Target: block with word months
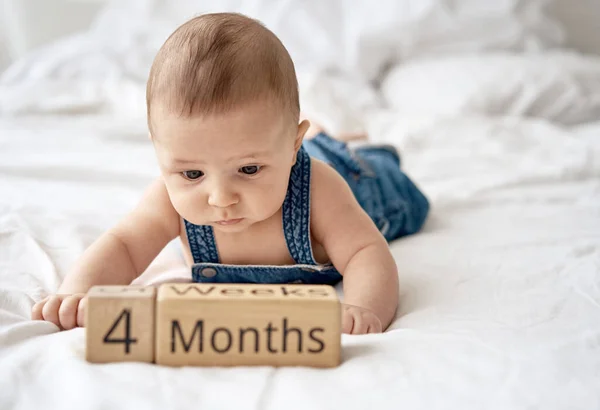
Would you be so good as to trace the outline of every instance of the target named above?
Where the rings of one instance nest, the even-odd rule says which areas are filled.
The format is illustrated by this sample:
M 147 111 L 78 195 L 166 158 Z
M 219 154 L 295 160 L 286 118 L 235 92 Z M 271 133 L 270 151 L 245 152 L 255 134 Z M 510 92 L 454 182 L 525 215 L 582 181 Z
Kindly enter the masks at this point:
M 332 367 L 340 364 L 341 332 L 341 306 L 334 288 L 327 285 L 215 284 L 164 284 L 159 287 L 157 298 L 156 339 L 156 363 L 171 366 L 197 365 L 202 366 L 249 366 L 254 365 Z
M 93 286 L 87 294 L 88 298 L 85 323 L 86 333 L 86 360 L 95 363 L 122 362 L 126 361 L 153 362 L 154 358 L 154 334 L 156 289 L 152 287 L 120 286 Z

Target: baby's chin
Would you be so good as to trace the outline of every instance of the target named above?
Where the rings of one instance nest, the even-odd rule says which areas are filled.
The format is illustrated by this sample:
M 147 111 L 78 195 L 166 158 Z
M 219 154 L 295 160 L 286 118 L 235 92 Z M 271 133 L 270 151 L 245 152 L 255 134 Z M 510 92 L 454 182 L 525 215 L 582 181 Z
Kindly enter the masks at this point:
M 237 233 L 242 232 L 246 230 L 251 226 L 260 221 L 258 221 L 247 218 L 242 218 L 238 220 L 228 221 L 220 223 L 213 221 L 204 220 L 195 218 L 189 219 L 184 217 L 184 219 L 193 224 L 196 225 L 210 226 L 216 231 L 227 233 Z
M 213 229 L 221 232 L 234 233 L 242 232 L 255 223 L 247 218 L 243 218 L 234 220 L 220 223 L 216 222 L 209 223 L 213 228 Z
M 183 219 L 195 225 L 201 225 L 210 226 L 215 230 L 227 233 L 237 233 L 245 231 L 252 226 L 266 222 L 274 218 L 281 218 L 279 211 L 282 207 L 268 212 L 263 212 L 259 214 L 254 213 L 253 215 L 240 216 L 239 220 L 232 220 L 219 222 L 212 220 L 207 220 L 199 215 L 194 215 L 187 217 L 180 213 Z

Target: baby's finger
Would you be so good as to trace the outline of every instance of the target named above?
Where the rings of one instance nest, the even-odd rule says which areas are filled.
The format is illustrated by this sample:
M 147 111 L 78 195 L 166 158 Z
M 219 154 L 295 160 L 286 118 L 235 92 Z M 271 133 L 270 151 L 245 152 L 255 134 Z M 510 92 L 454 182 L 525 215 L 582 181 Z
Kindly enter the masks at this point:
M 354 319 L 353 315 L 346 310 L 344 310 L 342 314 L 342 333 L 351 334 L 354 326 Z
M 369 324 L 367 331 L 367 333 L 381 333 L 382 331 L 381 323 L 379 321 L 375 320 Z
M 82 296 L 80 295 L 73 295 L 65 298 L 62 302 L 59 309 L 58 314 L 59 320 L 61 325 L 63 329 L 68 330 L 73 328 L 77 326 L 77 312 L 78 306 Z
M 86 326 L 85 325 L 85 314 L 87 307 L 87 296 L 84 296 L 79 302 L 78 310 L 77 315 L 77 326 L 82 327 Z
M 354 317 L 354 326 L 352 330 L 352 334 L 363 334 L 367 333 L 368 324 L 366 320 L 362 317 L 363 316 L 359 314 Z
M 47 321 L 51 322 L 60 327 L 60 322 L 58 312 L 61 302 L 61 298 L 56 295 L 52 295 L 45 304 L 42 310 L 43 319 Z
M 378 333 L 382 333 L 383 331 L 383 326 L 380 320 L 378 318 L 375 322 L 375 332 Z
M 49 298 L 49 296 L 47 296 L 33 305 L 31 313 L 31 319 L 34 320 L 43 320 L 43 316 L 42 311 L 44 306 Z

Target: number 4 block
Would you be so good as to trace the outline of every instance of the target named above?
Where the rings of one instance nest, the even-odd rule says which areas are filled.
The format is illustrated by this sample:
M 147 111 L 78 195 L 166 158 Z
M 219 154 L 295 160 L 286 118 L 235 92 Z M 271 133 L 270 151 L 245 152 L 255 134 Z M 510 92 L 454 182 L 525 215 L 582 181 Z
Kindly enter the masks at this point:
M 154 362 L 154 332 L 156 289 L 152 287 L 118 286 L 94 286 L 88 293 L 88 301 L 86 313 L 86 360 L 93 363 L 123 362 L 127 361 Z

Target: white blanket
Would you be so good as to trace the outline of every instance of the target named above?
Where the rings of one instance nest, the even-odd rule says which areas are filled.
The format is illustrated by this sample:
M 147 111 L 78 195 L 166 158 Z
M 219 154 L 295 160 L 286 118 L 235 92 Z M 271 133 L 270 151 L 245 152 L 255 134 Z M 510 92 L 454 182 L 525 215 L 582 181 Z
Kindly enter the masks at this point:
M 343 363 L 335 369 L 248 367 L 226 368 L 172 368 L 136 363 L 92 365 L 84 360 L 84 329 L 61 332 L 49 323 L 28 321 L 32 304 L 57 288 L 73 262 L 93 240 L 134 206 L 146 185 L 158 172 L 137 97 L 143 95 L 143 81 L 129 79 L 121 101 L 114 98 L 124 76 L 102 77 L 91 63 L 116 57 L 107 50 L 82 52 L 80 45 L 94 43 L 89 34 L 38 52 L 11 69 L 0 83 L 0 261 L 0 409 L 82 408 L 375 409 L 600 409 L 600 127 L 597 108 L 599 67 L 593 58 L 577 55 L 567 58 L 562 53 L 531 57 L 514 49 L 494 52 L 517 54 L 510 67 L 528 89 L 524 94 L 514 85 L 498 107 L 498 86 L 482 80 L 476 88 L 481 99 L 473 99 L 472 88 L 448 90 L 446 103 L 410 105 L 403 98 L 425 101 L 420 93 L 432 95 L 436 83 L 413 87 L 413 95 L 395 87 L 410 83 L 414 67 L 397 64 L 383 85 L 381 96 L 369 86 L 369 75 L 312 71 L 313 83 L 324 87 L 306 87 L 305 100 L 320 106 L 323 117 L 336 127 L 344 128 L 344 119 L 356 110 L 363 114 L 355 125 L 371 131 L 373 140 L 396 144 L 402 152 L 403 166 L 432 200 L 432 212 L 423 232 L 390 244 L 400 271 L 401 300 L 396 320 L 385 334 L 343 337 Z M 139 280 L 140 284 L 190 278 L 177 251 L 168 246 Z M 436 73 L 461 73 L 460 68 L 487 67 L 492 78 L 497 57 L 483 53 L 479 57 L 429 58 L 422 67 Z M 527 79 L 533 65 L 557 67 L 555 88 Z M 358 77 L 366 98 L 359 105 L 336 105 L 347 84 L 355 85 Z M 556 100 L 579 107 L 576 113 L 548 109 Z M 517 110 L 524 95 L 535 102 L 535 110 Z M 568 85 L 560 81 L 567 77 L 588 83 Z M 54 68 L 35 76 L 35 67 L 45 67 Z

